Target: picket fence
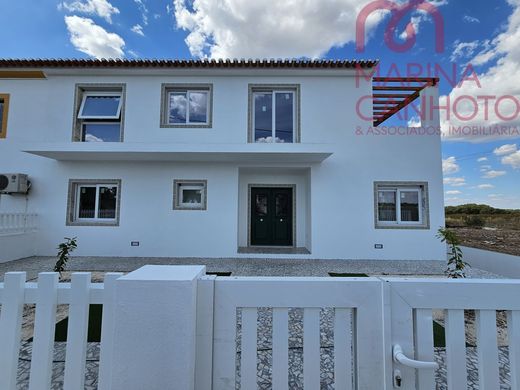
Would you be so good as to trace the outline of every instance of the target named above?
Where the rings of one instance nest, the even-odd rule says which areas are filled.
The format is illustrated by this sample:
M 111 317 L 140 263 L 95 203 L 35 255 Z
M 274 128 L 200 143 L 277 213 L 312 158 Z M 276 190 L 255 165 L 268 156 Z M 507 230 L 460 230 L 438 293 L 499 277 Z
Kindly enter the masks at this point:
M 382 278 L 221 277 L 197 275 L 195 282 L 193 345 L 185 342 L 191 332 L 159 338 L 152 352 L 113 354 L 122 349 L 116 344 L 140 341 L 114 337 L 115 330 L 135 326 L 134 333 L 149 337 L 152 329 L 142 329 L 137 321 L 120 322 L 127 310 L 125 303 L 142 295 L 145 307 L 162 307 L 164 313 L 145 311 L 131 315 L 155 316 L 153 323 L 167 331 L 168 321 L 157 321 L 179 305 L 166 303 L 175 301 L 177 294 L 161 295 L 161 302 L 153 298 L 155 291 L 164 287 L 164 271 L 156 283 L 147 284 L 134 295 L 116 293 L 120 274 L 107 274 L 104 284 L 91 282 L 89 273 L 73 273 L 71 283 L 58 283 L 58 274 L 41 273 L 37 283 L 25 283 L 25 273 L 7 273 L 0 287 L 0 389 L 15 390 L 20 343 L 20 333 L 24 304 L 36 304 L 36 314 L 29 389 L 50 389 L 56 304 L 70 305 L 64 381 L 64 389 L 84 389 L 84 380 L 89 304 L 103 304 L 103 317 L 99 374 L 99 389 L 122 389 L 128 374 L 146 378 L 151 389 L 159 389 L 153 382 L 160 380 L 153 367 L 162 367 L 152 354 L 157 349 L 157 359 L 164 358 L 159 350 L 175 338 L 179 348 L 173 350 L 186 361 L 193 359 L 193 369 L 180 372 L 187 378 L 174 378 L 176 382 L 161 388 L 212 389 L 257 389 L 259 358 L 258 335 L 268 328 L 271 336 L 272 358 L 268 361 L 273 390 L 295 389 L 289 382 L 290 313 L 294 310 L 302 311 L 303 377 L 301 388 L 315 390 L 320 388 L 320 333 L 324 333 L 319 313 L 326 308 L 332 315 L 334 388 L 339 390 L 362 389 L 435 389 L 434 341 L 432 328 L 433 310 L 445 310 L 446 367 L 447 389 L 467 389 L 465 310 L 475 310 L 479 390 L 499 389 L 501 385 L 497 340 L 497 310 L 506 311 L 509 367 L 508 379 L 512 390 L 520 387 L 520 280 L 465 280 Z M 266 308 L 272 311 L 267 324 L 260 319 L 260 312 Z M 178 318 L 189 318 L 186 310 L 179 308 Z M 124 372 L 124 359 L 128 359 L 129 371 Z M 172 266 L 182 274 L 183 266 Z M 175 383 L 192 383 L 178 388 Z M 143 372 L 136 372 L 135 361 Z M 119 309 L 122 317 L 115 315 Z

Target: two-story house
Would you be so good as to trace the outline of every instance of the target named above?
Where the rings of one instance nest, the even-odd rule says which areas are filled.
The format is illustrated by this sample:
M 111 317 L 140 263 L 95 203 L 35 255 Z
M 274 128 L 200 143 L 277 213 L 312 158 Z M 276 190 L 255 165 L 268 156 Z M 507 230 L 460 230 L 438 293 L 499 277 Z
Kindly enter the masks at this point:
M 382 123 L 414 99 L 423 97 L 422 107 L 439 104 L 435 79 L 397 80 L 371 77 L 378 61 L 211 60 L 0 60 L 0 191 L 13 174 L 27 174 L 31 189 L 26 193 L 0 194 L 0 212 L 37 212 L 40 228 L 29 244 L 36 255 L 54 255 L 62 238 L 77 236 L 79 245 L 76 255 L 103 256 L 210 257 L 288 257 L 334 259 L 444 259 L 446 251 L 434 234 L 444 224 L 440 137 L 437 131 L 419 134 L 381 130 Z M 423 126 L 439 128 L 438 114 L 423 116 Z

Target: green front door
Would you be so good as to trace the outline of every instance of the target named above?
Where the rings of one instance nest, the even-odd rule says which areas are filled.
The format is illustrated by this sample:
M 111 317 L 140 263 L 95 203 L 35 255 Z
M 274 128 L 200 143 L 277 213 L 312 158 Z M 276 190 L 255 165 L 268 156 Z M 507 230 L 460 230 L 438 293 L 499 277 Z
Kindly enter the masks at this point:
M 265 188 L 255 187 L 251 189 L 251 245 L 280 246 L 293 246 L 293 197 L 292 188 Z

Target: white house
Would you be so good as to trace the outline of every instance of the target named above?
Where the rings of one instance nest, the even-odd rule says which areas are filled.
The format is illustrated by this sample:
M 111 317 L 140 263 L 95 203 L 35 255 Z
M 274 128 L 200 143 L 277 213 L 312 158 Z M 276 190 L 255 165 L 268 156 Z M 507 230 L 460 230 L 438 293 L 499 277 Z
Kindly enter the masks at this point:
M 384 121 L 419 96 L 423 110 L 439 103 L 435 79 L 412 79 L 371 78 L 378 61 L 210 60 L 0 60 L 0 191 L 0 214 L 38 214 L 38 232 L 10 235 L 0 242 L 0 260 L 29 255 L 54 255 L 63 237 L 78 237 L 77 256 L 234 257 L 287 257 L 332 259 L 445 259 L 445 248 L 434 235 L 444 223 L 440 136 L 437 131 L 421 135 L 384 130 Z M 423 126 L 439 129 L 438 115 L 423 115 Z M 25 174 L 30 182 L 29 190 L 13 188 Z M 6 254 L 16 246 L 18 255 Z

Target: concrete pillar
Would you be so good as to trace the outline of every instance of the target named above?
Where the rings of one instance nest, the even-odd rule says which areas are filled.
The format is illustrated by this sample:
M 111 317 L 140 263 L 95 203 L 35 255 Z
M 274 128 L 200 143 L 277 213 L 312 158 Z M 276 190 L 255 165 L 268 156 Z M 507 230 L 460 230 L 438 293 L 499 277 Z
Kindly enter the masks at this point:
M 114 327 L 114 346 L 112 360 L 111 390 L 158 389 L 164 390 L 173 389 L 192 390 L 194 385 L 197 280 L 205 273 L 205 266 L 159 266 L 147 265 L 116 280 Z

